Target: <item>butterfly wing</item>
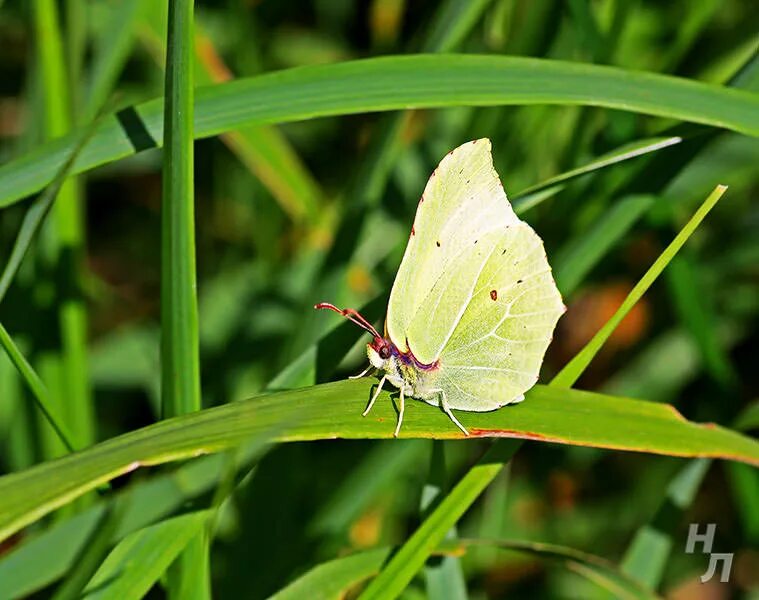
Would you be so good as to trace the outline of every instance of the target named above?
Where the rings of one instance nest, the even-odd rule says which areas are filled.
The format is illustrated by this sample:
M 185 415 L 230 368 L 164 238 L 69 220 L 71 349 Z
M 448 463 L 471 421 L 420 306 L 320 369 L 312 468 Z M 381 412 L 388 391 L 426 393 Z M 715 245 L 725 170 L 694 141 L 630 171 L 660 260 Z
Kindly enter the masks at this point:
M 553 280 L 540 237 L 515 215 L 493 167 L 489 140 L 478 140 L 461 146 L 445 157 L 429 181 L 418 209 L 408 246 L 391 293 L 387 321 L 388 335 L 401 351 L 411 350 L 421 363 L 440 363 L 439 383 L 451 408 L 475 411 L 491 410 L 520 398 L 535 382 L 556 322 L 565 309 Z
M 428 181 L 418 207 L 408 244 L 391 292 L 386 322 L 387 333 L 400 351 L 405 352 L 410 344 L 417 359 L 426 364 L 437 359 L 466 306 L 464 299 L 471 293 L 481 266 L 482 255 L 472 251 L 474 246 L 482 244 L 477 250 L 484 250 L 488 241 L 492 242 L 507 225 L 519 222 L 508 202 L 497 174 L 493 167 L 489 139 L 480 139 L 465 144 L 452 151 L 444 158 Z M 436 293 L 444 287 L 447 294 L 442 297 Z
M 502 232 L 480 273 L 465 310 L 440 355 L 440 385 L 451 408 L 473 411 L 491 410 L 521 399 L 523 393 L 534 385 L 557 322 L 565 309 L 553 279 L 541 239 L 526 223 L 521 222 Z

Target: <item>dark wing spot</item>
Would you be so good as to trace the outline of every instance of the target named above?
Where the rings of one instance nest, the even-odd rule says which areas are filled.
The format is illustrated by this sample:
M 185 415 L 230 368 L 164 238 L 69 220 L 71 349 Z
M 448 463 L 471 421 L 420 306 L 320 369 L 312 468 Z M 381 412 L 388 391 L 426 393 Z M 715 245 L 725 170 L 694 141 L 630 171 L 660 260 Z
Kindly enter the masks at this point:
M 467 179 L 466 182 L 468 185 L 470 183 L 470 179 Z
M 517 284 L 521 284 L 523 281 L 524 280 L 520 279 L 517 281 Z
M 440 241 L 436 241 L 436 245 L 437 247 L 441 247 L 441 245 Z
M 502 256 L 503 255 L 506 253 L 506 249 L 505 248 L 502 252 Z
M 478 242 L 478 240 L 475 240 L 474 242 L 475 246 Z
M 497 299 L 498 293 L 497 295 L 497 290 L 494 289 L 490 291 L 490 296 L 493 301 L 496 301 Z

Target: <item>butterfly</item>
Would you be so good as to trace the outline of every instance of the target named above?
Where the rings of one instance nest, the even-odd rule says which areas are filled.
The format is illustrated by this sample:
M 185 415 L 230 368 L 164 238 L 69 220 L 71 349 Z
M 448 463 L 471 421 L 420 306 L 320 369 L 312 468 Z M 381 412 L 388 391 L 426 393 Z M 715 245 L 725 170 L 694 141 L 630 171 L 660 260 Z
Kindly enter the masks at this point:
M 449 152 L 431 175 L 421 196 L 405 252 L 390 294 L 383 336 L 354 309 L 341 309 L 329 303 L 318 303 L 314 308 L 335 310 L 374 336 L 366 348 L 370 365 L 358 378 L 377 368 L 383 375 L 363 415 L 367 415 L 387 381 L 399 389 L 399 414 L 394 434 L 397 438 L 403 420 L 406 396 L 440 407 L 464 434 L 469 434 L 451 410 L 484 412 L 524 400 L 524 393 L 536 383 L 543 359 L 559 317 L 566 311 L 549 266 L 541 238 L 514 213 L 493 164 L 490 139 L 475 139 Z

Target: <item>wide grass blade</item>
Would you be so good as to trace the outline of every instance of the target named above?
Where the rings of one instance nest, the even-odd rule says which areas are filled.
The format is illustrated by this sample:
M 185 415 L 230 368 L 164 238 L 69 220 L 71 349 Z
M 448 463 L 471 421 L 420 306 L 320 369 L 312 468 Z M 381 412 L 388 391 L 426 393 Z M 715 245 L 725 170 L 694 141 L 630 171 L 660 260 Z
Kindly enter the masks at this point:
M 282 123 L 319 117 L 410 108 L 430 108 L 467 105 L 494 106 L 513 104 L 581 104 L 620 109 L 730 129 L 750 135 L 759 135 L 759 96 L 750 92 L 704 84 L 679 78 L 607 67 L 531 58 L 467 55 L 385 57 L 297 68 L 200 88 L 196 92 L 194 136 L 201 138 L 220 134 L 254 123 Z M 163 137 L 161 98 L 123 110 L 104 122 L 75 165 L 75 172 L 81 172 L 159 145 Z M 33 152 L 0 168 L 0 207 L 9 205 L 47 185 L 71 149 L 72 137 L 44 145 Z
M 389 393 L 382 393 L 369 418 L 360 417 L 373 387 L 367 379 L 337 382 L 263 396 L 174 418 L 114 438 L 89 449 L 0 478 L 0 539 L 103 482 L 138 468 L 230 449 L 259 433 L 280 425 L 280 431 L 270 439 L 282 442 L 341 438 L 352 439 L 392 439 L 396 413 Z M 528 392 L 527 400 L 517 408 L 485 413 L 458 413 L 473 437 L 502 437 L 680 456 L 721 458 L 759 464 L 759 442 L 713 424 L 697 425 L 686 420 L 669 405 L 539 385 Z M 401 438 L 462 439 L 463 435 L 441 411 L 418 402 L 408 404 Z M 487 461 L 487 467 L 496 467 L 496 458 Z M 515 439 L 509 439 L 506 446 L 519 445 Z

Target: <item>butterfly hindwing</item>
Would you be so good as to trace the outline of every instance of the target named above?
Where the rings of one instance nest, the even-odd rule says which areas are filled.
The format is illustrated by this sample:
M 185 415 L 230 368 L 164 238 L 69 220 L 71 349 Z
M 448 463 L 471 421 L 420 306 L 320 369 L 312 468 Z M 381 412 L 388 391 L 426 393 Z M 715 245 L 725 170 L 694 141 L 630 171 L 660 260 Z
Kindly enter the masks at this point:
M 520 222 L 502 233 L 492 254 L 482 269 L 470 301 L 440 355 L 441 386 L 451 408 L 475 411 L 491 410 L 517 400 L 536 382 L 546 349 L 550 343 L 555 325 L 565 309 L 553 279 L 540 238 L 527 224 Z

